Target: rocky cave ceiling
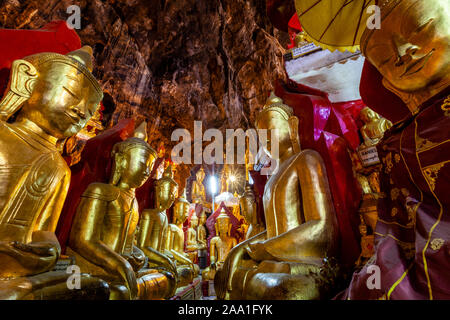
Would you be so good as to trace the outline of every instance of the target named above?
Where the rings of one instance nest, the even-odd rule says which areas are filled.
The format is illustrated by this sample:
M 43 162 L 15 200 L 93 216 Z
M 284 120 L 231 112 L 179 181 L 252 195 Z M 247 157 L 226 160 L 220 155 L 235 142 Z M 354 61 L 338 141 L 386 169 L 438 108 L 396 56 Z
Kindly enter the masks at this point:
M 65 13 L 68 6 L 75 4 L 81 8 L 81 29 L 77 31 L 82 43 L 93 47 L 96 64 L 94 74 L 101 84 L 105 93 L 104 103 L 105 107 L 104 125 L 109 128 L 123 118 L 135 117 L 139 123 L 145 118 L 149 121 L 149 143 L 156 148 L 162 141 L 168 151 L 175 143 L 170 141 L 171 132 L 178 127 L 193 131 L 193 120 L 202 120 L 204 129 L 215 128 L 222 129 L 251 127 L 257 112 L 263 105 L 275 79 L 285 78 L 283 63 L 284 48 L 288 38 L 287 33 L 274 29 L 266 15 L 265 0 L 139 0 L 105 1 L 93 0 L 85 1 L 29 0 L 25 1 L 11 0 L 0 0 L 0 27 L 7 28 L 38 29 L 53 20 L 66 20 L 70 14 Z

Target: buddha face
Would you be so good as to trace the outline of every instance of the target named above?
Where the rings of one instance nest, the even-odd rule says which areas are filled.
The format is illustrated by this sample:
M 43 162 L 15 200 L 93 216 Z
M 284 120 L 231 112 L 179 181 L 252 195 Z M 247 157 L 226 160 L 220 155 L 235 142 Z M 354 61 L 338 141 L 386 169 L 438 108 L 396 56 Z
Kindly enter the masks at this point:
M 164 210 L 168 209 L 172 205 L 176 198 L 178 193 L 178 186 L 174 183 L 171 181 L 167 179 L 168 180 L 163 179 L 156 187 L 156 204 L 158 209 L 160 210 Z
M 189 204 L 187 201 L 177 200 L 174 206 L 174 211 L 175 223 L 178 224 L 184 223 L 187 220 L 189 212 Z
M 192 228 L 196 228 L 198 225 L 198 219 L 196 215 L 194 214 L 196 213 L 194 213 L 191 218 L 190 223 L 190 227 Z
M 201 183 L 202 183 L 203 179 L 204 181 L 205 174 L 203 170 L 199 170 L 198 172 L 197 170 L 196 176 L 196 180 Z
M 39 66 L 39 75 L 35 87 L 29 100 L 25 103 L 20 112 L 21 116 L 35 123 L 46 133 L 59 139 L 65 138 L 76 134 L 85 126 L 96 110 L 100 101 L 93 86 L 87 78 L 73 66 L 60 62 L 50 62 Z
M 366 56 L 377 68 L 387 81 L 400 91 L 411 92 L 424 89 L 429 86 L 439 82 L 450 73 L 450 5 L 449 1 L 433 0 L 403 0 L 382 22 L 381 29 L 375 30 L 369 39 L 364 50 Z
M 204 225 L 206 223 L 206 219 L 207 219 L 206 215 L 203 211 L 200 215 L 199 219 L 199 223 L 200 225 Z
M 256 124 L 257 129 L 262 129 L 266 130 L 267 134 L 267 149 L 273 159 L 278 159 L 281 154 L 290 147 L 293 145 L 290 138 L 290 132 L 289 121 L 279 112 L 272 110 L 266 111 L 261 115 Z M 271 150 L 275 147 L 279 147 L 279 152 L 273 152 L 276 150 Z M 278 145 L 275 143 L 278 139 Z
M 367 107 L 363 109 L 360 114 L 361 120 L 365 122 L 365 123 L 369 123 L 380 118 L 379 115 L 369 108 Z
M 220 235 L 224 235 L 228 234 L 230 226 L 230 221 L 229 217 L 219 217 L 216 221 L 217 226 L 217 230 L 219 234 Z
M 116 158 L 116 162 L 118 162 L 120 167 L 117 169 L 121 171 L 120 182 L 125 183 L 131 188 L 138 188 L 144 184 L 148 178 L 152 169 L 155 159 L 155 155 L 151 153 L 148 149 L 143 146 L 137 146 L 128 150 L 125 155 L 120 155 Z

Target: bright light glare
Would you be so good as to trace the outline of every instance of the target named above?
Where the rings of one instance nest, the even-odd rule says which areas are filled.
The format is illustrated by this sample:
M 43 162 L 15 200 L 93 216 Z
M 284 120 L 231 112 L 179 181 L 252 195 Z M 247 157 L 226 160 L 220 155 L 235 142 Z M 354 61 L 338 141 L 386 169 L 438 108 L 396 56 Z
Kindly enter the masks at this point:
M 249 173 L 249 184 L 252 185 L 253 185 L 254 182 L 251 175 Z
M 236 176 L 235 175 L 231 175 L 229 179 L 230 179 L 231 182 L 235 182 L 236 180 Z
M 210 176 L 209 181 L 210 190 L 213 195 L 217 193 L 217 184 L 218 186 L 217 178 L 214 176 Z

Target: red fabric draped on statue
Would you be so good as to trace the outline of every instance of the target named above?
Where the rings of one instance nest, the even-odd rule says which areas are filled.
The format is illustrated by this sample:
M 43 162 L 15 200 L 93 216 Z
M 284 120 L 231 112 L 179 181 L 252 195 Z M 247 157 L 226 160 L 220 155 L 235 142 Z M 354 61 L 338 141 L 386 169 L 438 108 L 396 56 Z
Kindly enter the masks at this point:
M 146 209 L 150 209 L 155 207 L 155 190 L 154 190 L 157 179 L 155 178 L 156 172 L 158 168 L 164 160 L 164 158 L 157 158 L 153 166 L 150 176 L 143 186 L 137 189 L 135 193 L 139 208 L 139 213 Z
M 294 110 L 294 114 L 299 118 L 299 132 L 301 148 L 317 150 L 325 162 L 329 182 L 332 194 L 340 232 L 340 259 L 342 264 L 347 267 L 352 267 L 360 253 L 358 224 L 360 223 L 358 213 L 361 196 L 360 186 L 353 175 L 352 164 L 347 148 L 355 149 L 360 143 L 359 130 L 354 118 L 365 105 L 360 100 L 343 103 L 333 104 L 328 100 L 326 93 L 290 81 L 286 83 L 276 82 L 275 87 L 275 94 Z
M 450 186 L 450 108 L 450 88 L 424 103 L 416 115 L 411 115 L 403 102 L 393 98 L 391 93 L 381 85 L 381 76 L 375 68 L 365 65 L 370 72 L 362 75 L 361 93 L 370 108 L 394 122 L 404 119 L 385 134 L 384 138 L 378 146 L 378 153 L 383 165 L 380 180 L 381 189 L 386 195 L 378 204 L 379 216 L 375 232 L 375 253 L 370 262 L 360 271 L 354 273 L 350 287 L 336 298 L 345 299 L 450 299 L 450 214 L 450 200 L 448 193 Z M 380 288 L 369 288 L 367 283 L 373 284 L 374 270 L 379 269 Z
M 72 224 L 81 196 L 90 183 L 96 182 L 107 183 L 110 181 L 112 162 L 111 153 L 114 144 L 125 140 L 133 135 L 135 127 L 134 119 L 123 119 L 115 126 L 107 130 L 95 137 L 87 141 L 86 145 L 82 152 L 80 162 L 71 167 L 71 181 L 68 193 L 60 217 L 56 231 L 57 236 L 64 253 L 64 251 L 68 241 Z
M 81 41 L 77 34 L 73 29 L 69 29 L 65 21 L 54 21 L 37 30 L 26 30 L 0 29 L 0 42 L 2 45 L 0 52 L 0 96 L 3 95 L 8 83 L 10 69 L 13 61 L 34 54 L 44 52 L 53 52 L 61 54 L 66 54 L 77 49 L 81 48 Z

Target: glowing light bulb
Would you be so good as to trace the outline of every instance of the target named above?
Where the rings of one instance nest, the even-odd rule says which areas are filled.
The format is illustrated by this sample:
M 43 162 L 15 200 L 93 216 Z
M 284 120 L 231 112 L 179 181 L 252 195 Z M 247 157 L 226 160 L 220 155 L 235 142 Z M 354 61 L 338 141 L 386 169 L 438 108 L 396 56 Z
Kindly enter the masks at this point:
M 217 190 L 217 184 L 218 186 L 217 178 L 214 176 L 210 176 L 209 180 L 210 190 L 212 194 L 216 194 Z

